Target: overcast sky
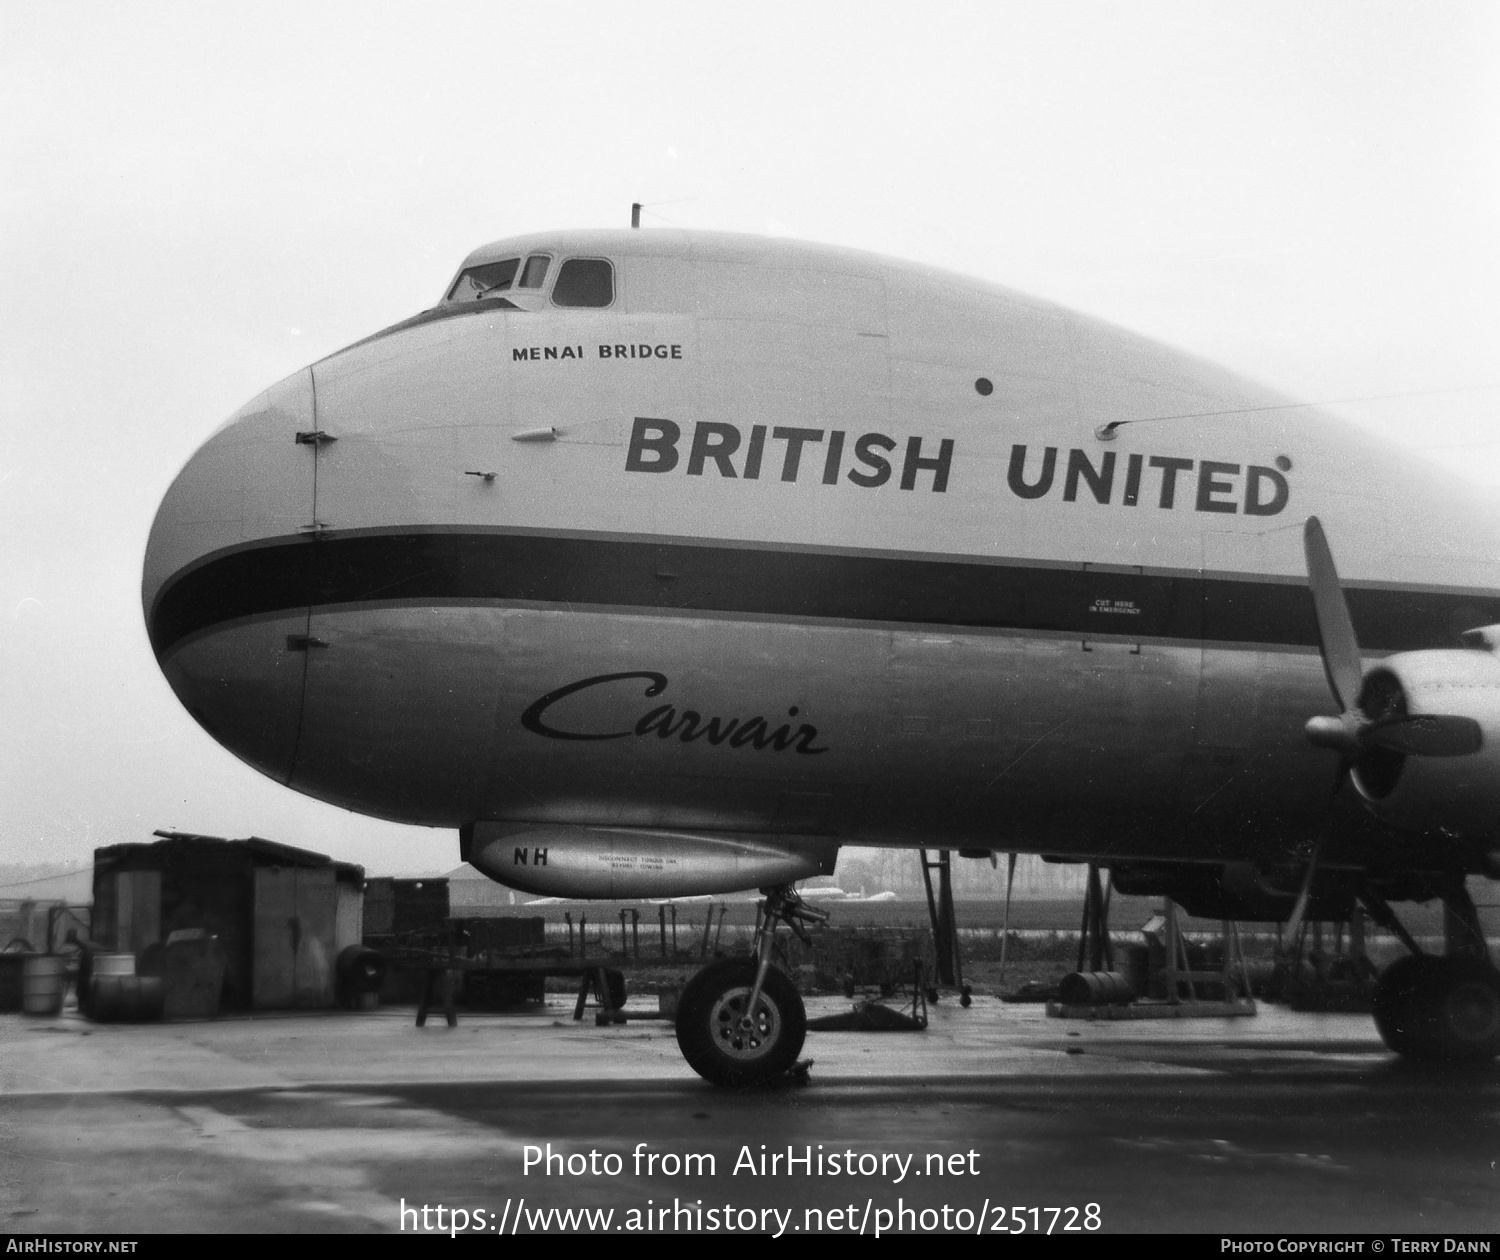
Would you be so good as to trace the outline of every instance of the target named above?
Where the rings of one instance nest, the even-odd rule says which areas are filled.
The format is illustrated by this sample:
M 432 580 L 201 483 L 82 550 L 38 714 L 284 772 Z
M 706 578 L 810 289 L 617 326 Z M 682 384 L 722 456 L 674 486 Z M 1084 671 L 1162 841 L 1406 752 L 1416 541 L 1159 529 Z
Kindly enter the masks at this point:
M 465 252 L 488 239 L 559 226 L 626 226 L 632 200 L 648 203 L 646 223 L 789 235 L 922 260 L 1034 292 L 1196 351 L 1305 400 L 1354 400 L 1337 408 L 1500 490 L 1500 232 L 1500 4 L 1435 2 L 831 4 L 49 4 L 6 0 L 0 8 L 0 862 L 86 861 L 95 845 L 146 839 L 155 826 L 264 837 L 320 849 L 384 874 L 443 869 L 457 862 L 456 836 L 372 822 L 304 799 L 247 769 L 194 725 L 165 685 L 148 648 L 139 605 L 140 560 L 153 513 L 168 483 L 214 425 L 267 384 L 350 341 L 432 304 Z

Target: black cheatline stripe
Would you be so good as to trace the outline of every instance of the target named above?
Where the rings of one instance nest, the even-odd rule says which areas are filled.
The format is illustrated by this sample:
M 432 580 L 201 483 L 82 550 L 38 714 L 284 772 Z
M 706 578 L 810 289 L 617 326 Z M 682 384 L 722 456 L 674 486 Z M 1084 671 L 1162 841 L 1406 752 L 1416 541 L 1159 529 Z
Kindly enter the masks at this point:
M 418 533 L 285 540 L 226 554 L 169 582 L 151 615 L 151 638 L 158 657 L 188 635 L 237 618 L 365 601 L 509 601 L 614 606 L 655 610 L 1040 631 L 1316 648 L 1312 600 L 1304 586 L 1282 582 L 1069 570 L 936 559 L 830 554 L 687 543 L 476 533 Z M 1347 592 L 1360 645 L 1380 652 L 1456 646 L 1459 630 L 1500 621 L 1500 596 L 1356 588 Z

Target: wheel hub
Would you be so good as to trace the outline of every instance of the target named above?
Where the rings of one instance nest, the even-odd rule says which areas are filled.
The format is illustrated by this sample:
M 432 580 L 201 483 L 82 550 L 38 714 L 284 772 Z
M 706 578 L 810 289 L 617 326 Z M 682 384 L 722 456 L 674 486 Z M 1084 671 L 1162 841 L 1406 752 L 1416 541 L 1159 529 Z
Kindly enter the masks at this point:
M 1500 1033 L 1500 1003 L 1494 990 L 1481 983 L 1470 981 L 1457 984 L 1446 996 L 1444 1003 L 1445 1024 L 1460 1042 L 1466 1044 L 1485 1043 Z
M 780 1035 L 782 1021 L 778 1007 L 763 991 L 753 1016 L 747 1009 L 750 992 L 748 987 L 726 991 L 716 1002 L 710 1014 L 710 1026 L 717 1044 L 726 1056 L 741 1060 L 753 1060 L 767 1054 L 775 1045 Z

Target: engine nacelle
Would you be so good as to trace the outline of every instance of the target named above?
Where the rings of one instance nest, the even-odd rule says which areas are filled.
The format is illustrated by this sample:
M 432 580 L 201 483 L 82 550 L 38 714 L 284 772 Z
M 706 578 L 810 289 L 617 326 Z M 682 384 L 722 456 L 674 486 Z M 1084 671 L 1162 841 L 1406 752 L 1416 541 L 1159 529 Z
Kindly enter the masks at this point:
M 628 828 L 607 828 L 481 821 L 461 830 L 461 849 L 464 859 L 502 885 L 541 895 L 597 899 L 625 899 L 731 893 L 833 873 L 839 846 L 836 840 L 820 837 L 706 836 Z
M 1367 672 L 1360 698 L 1360 709 L 1372 719 L 1403 714 L 1464 716 L 1479 723 L 1483 744 L 1476 753 L 1454 756 L 1407 755 L 1380 747 L 1366 748 L 1355 758 L 1351 778 L 1372 812 L 1397 826 L 1421 829 L 1440 828 L 1450 833 L 1500 844 L 1500 687 L 1500 660 L 1493 651 L 1500 627 L 1488 627 L 1465 636 L 1479 649 L 1423 650 L 1393 655 Z

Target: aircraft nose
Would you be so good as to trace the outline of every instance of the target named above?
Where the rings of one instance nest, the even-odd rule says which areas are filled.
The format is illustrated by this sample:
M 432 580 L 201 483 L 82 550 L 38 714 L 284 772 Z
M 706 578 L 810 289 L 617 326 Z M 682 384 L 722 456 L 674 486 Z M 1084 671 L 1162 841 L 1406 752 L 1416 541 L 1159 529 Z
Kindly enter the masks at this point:
M 316 447 L 297 438 L 316 427 L 311 372 L 305 368 L 257 397 L 223 424 L 188 462 L 167 491 L 151 529 L 144 562 L 142 600 L 150 641 L 166 678 L 188 711 L 215 739 L 261 771 L 286 783 L 294 767 L 307 653 L 296 649 L 297 637 L 306 634 Z

